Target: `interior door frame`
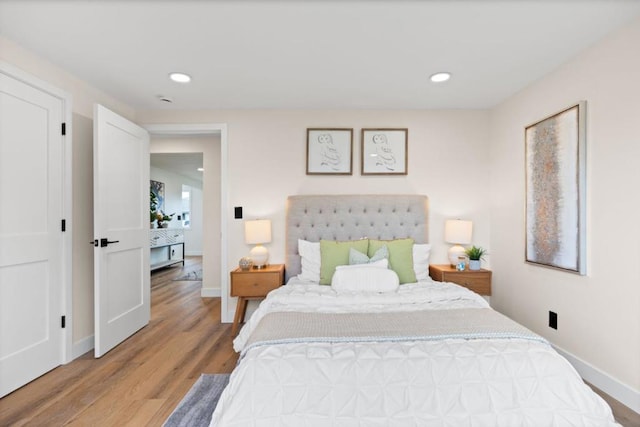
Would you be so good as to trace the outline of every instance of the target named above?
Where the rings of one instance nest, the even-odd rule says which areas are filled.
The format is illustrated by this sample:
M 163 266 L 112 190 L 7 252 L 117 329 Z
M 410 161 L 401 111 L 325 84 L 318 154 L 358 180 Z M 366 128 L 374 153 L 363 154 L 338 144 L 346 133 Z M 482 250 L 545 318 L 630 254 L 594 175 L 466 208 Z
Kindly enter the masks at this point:
M 73 209 L 72 192 L 72 101 L 71 94 L 27 72 L 4 61 L 0 60 L 0 72 L 46 93 L 61 100 L 62 106 L 62 113 L 65 125 L 65 133 L 62 137 L 63 145 L 63 158 L 62 171 L 63 175 L 62 192 L 62 218 L 66 223 L 65 231 L 62 236 L 62 270 L 61 285 L 62 301 L 61 314 L 65 316 L 65 330 L 62 336 L 62 353 L 60 357 L 61 365 L 73 361 L 73 297 L 72 274 L 72 236 L 73 222 L 72 213 Z
M 220 250 L 221 258 L 220 281 L 221 287 L 221 321 L 224 323 L 231 323 L 233 319 L 233 312 L 229 312 L 229 296 L 228 253 L 227 247 L 228 231 L 228 153 L 228 135 L 226 123 L 203 123 L 199 124 L 152 124 L 142 125 L 152 136 L 183 136 L 206 135 L 220 135 L 220 180 L 221 238 L 220 242 L 221 246 Z M 214 296 L 205 293 L 204 287 L 201 292 L 201 297 L 209 297 Z

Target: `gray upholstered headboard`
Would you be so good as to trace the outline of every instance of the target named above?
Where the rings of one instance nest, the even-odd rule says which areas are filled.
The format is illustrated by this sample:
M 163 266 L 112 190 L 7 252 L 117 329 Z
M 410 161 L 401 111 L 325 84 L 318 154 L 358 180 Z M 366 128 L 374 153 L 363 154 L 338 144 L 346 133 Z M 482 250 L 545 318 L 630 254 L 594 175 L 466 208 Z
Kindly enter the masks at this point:
M 417 243 L 428 243 L 428 198 L 423 195 L 300 195 L 288 197 L 286 220 L 286 279 L 299 274 L 301 267 L 297 241 L 301 239 L 310 241 L 329 240 L 356 240 L 364 237 L 385 240 L 410 237 Z

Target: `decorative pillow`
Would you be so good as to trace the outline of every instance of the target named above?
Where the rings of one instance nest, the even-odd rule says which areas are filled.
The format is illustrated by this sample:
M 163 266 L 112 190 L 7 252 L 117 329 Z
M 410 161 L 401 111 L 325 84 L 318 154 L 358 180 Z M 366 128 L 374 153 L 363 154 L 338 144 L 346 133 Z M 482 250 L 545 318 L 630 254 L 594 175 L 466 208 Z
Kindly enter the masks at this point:
M 367 238 L 362 240 L 350 241 L 333 241 L 321 240 L 320 245 L 321 263 L 319 284 L 324 285 L 330 285 L 336 266 L 349 264 L 349 249 L 353 248 L 363 253 L 367 252 L 369 242 Z
M 321 263 L 320 246 L 320 242 L 312 242 L 299 239 L 298 242 L 298 251 L 301 257 L 301 272 L 298 276 L 298 279 L 311 282 L 318 283 L 320 280 L 320 269 Z
M 342 268 L 336 269 L 331 282 L 332 288 L 338 292 L 392 292 L 397 290 L 399 285 L 398 275 L 394 271 L 384 268 L 374 267 L 364 264 L 363 265 L 343 266 L 348 268 Z
M 380 248 L 370 257 L 363 253 L 353 248 L 350 248 L 349 253 L 349 264 L 352 265 L 363 264 L 367 264 L 384 259 L 389 259 L 389 253 L 386 244 Z
M 414 244 L 412 253 L 413 257 L 413 267 L 416 277 L 417 281 L 425 280 L 429 280 L 429 275 L 428 271 L 429 263 L 430 252 L 431 244 Z
M 408 283 L 414 283 L 417 281 L 415 272 L 413 268 L 413 248 L 414 240 L 410 238 L 398 239 L 389 241 L 379 240 L 369 240 L 368 255 L 371 256 L 381 247 L 386 245 L 389 252 L 389 268 L 397 273 L 401 284 Z

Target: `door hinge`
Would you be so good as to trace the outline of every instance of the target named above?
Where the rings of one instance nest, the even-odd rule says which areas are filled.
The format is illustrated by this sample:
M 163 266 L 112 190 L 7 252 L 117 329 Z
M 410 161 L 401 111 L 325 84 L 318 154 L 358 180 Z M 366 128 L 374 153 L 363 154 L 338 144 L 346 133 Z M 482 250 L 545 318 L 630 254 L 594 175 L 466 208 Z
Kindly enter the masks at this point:
M 62 219 L 61 222 L 61 230 L 62 232 L 66 232 L 66 219 Z
M 66 135 L 66 123 L 62 123 L 61 126 L 61 133 L 62 135 Z
M 61 316 L 61 328 L 65 328 L 66 326 L 66 316 L 62 315 L 64 316 Z

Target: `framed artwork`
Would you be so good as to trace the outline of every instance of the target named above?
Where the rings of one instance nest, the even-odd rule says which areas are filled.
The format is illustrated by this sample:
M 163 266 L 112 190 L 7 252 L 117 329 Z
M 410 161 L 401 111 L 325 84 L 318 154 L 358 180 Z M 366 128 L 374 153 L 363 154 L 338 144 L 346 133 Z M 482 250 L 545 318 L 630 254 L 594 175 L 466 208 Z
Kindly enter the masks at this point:
M 585 185 L 586 143 L 585 139 L 586 103 L 583 101 L 525 128 L 526 186 L 526 241 L 525 258 L 528 263 L 555 268 L 584 275 L 586 271 L 586 260 Z
M 307 156 L 306 175 L 352 175 L 353 128 L 307 128 Z
M 164 212 L 165 208 L 165 187 L 164 183 L 158 181 L 150 180 L 150 191 L 156 195 L 158 201 L 157 204 L 157 211 L 161 211 Z
M 362 129 L 361 136 L 361 175 L 407 175 L 408 155 L 408 129 Z

